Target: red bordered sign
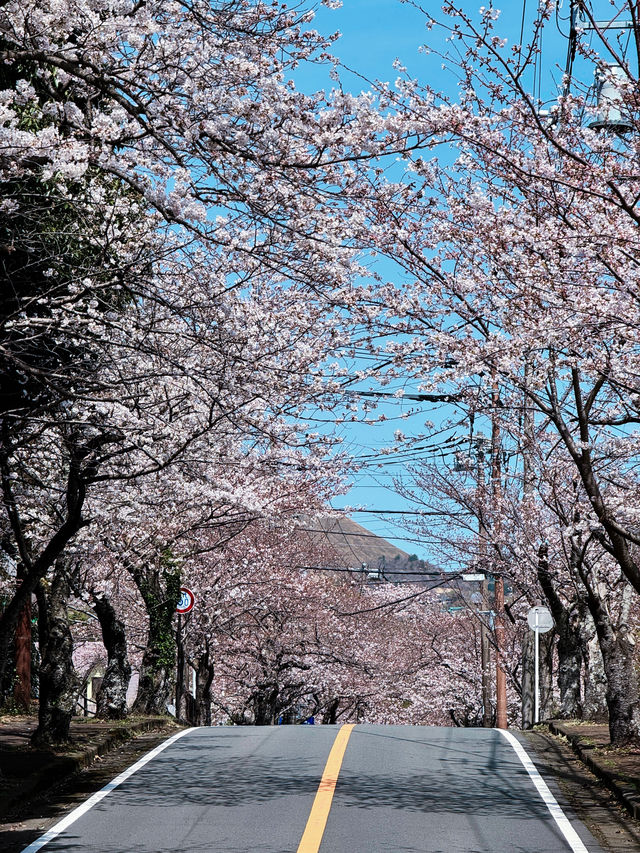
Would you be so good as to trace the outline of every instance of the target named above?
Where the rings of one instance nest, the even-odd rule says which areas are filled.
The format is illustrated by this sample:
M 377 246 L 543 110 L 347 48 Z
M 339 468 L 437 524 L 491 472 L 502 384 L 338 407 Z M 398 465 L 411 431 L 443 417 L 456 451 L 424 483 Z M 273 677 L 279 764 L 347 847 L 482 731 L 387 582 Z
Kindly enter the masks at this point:
M 193 609 L 195 602 L 195 597 L 191 590 L 185 587 L 181 587 L 181 597 L 175 611 L 181 615 L 188 613 Z

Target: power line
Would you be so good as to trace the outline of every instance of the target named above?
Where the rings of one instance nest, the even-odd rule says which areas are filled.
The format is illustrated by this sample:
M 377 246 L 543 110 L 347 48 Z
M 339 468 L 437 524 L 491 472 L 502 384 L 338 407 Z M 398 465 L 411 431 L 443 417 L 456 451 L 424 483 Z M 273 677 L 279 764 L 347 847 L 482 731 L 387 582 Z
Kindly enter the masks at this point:
M 406 571 L 402 570 L 395 571 L 388 568 L 386 569 L 380 569 L 381 578 L 389 583 L 395 583 L 395 578 L 399 576 L 411 576 L 426 577 L 434 580 L 443 581 L 443 575 L 439 570 Z M 358 575 L 368 573 L 360 567 L 313 566 L 311 565 L 298 565 L 294 568 L 301 570 L 338 572 L 349 573 Z M 378 571 L 378 569 L 373 568 L 369 571 Z M 449 578 L 444 578 L 448 583 Z
M 302 531 L 322 534 L 327 535 L 350 537 L 384 539 L 384 537 L 374 533 L 360 533 L 342 530 L 343 529 L 328 529 L 299 527 L 298 530 Z M 414 542 L 418 540 L 394 536 L 393 538 L 403 541 L 409 541 Z
M 442 517 L 463 516 L 473 515 L 469 512 L 458 512 L 434 511 L 420 511 L 398 510 L 370 509 L 351 509 L 348 514 L 358 513 L 408 515 L 423 516 L 438 516 Z
M 346 390 L 343 393 L 350 395 L 362 397 L 395 399 L 397 401 L 401 401 L 405 399 L 424 402 L 443 402 L 447 403 L 459 401 L 463 396 L 458 393 L 433 394 L 421 393 L 406 393 L 398 394 L 394 392 Z

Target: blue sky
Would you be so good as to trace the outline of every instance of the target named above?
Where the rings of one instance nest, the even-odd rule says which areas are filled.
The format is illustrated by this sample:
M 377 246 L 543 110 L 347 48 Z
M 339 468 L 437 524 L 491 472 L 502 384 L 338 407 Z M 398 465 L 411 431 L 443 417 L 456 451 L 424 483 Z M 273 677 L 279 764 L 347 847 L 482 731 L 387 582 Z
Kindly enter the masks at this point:
M 446 51 L 447 47 L 443 31 L 426 29 L 426 17 L 413 7 L 398 0 L 343 0 L 343 7 L 334 11 L 320 6 L 313 26 L 325 35 L 339 30 L 342 34 L 332 51 L 346 65 L 362 76 L 341 72 L 342 85 L 355 93 L 368 88 L 366 78 L 392 81 L 398 76 L 392 64 L 397 57 L 412 75 L 455 97 L 457 82 L 454 75 L 442 69 L 442 58 L 433 54 L 426 56 L 418 49 L 425 44 L 438 51 Z M 374 453 L 391 443 L 394 430 L 399 428 L 408 435 L 423 432 L 425 420 L 430 419 L 439 424 L 443 416 L 427 409 L 405 421 L 395 419 L 418 404 L 406 401 L 386 404 L 381 409 L 390 420 L 373 426 L 345 424 L 338 429 L 346 447 L 357 456 Z M 383 457 L 384 465 L 377 469 L 369 467 L 356 476 L 350 494 L 333 502 L 335 506 L 355 505 L 371 510 L 407 510 L 416 509 L 394 492 L 393 477 L 403 473 L 403 465 L 389 465 L 389 457 Z M 542 98 L 555 98 L 566 56 L 567 41 L 562 32 L 568 31 L 569 0 L 559 0 L 559 15 L 548 23 L 544 30 L 543 52 L 539 67 Z M 495 6 L 504 8 L 495 30 L 511 44 L 519 42 L 522 30 L 525 45 L 531 36 L 531 23 L 537 7 L 535 0 L 507 0 Z M 424 558 L 430 556 L 426 547 L 399 526 L 397 514 L 385 518 L 369 512 L 351 515 L 355 520 L 388 539 L 404 550 Z M 297 85 L 306 90 L 332 87 L 325 68 L 304 68 L 296 76 Z M 425 0 L 422 7 L 440 21 L 445 19 L 441 11 L 442 1 Z M 476 15 L 481 5 L 490 6 L 490 0 L 460 0 L 466 10 Z M 611 17 L 610 7 L 606 0 L 596 0 L 593 4 L 603 18 Z M 583 82 L 590 86 L 592 78 L 592 69 L 580 69 L 579 73 L 591 76 Z M 533 71 L 529 75 L 529 87 L 534 86 Z M 385 277 L 393 274 L 385 268 Z

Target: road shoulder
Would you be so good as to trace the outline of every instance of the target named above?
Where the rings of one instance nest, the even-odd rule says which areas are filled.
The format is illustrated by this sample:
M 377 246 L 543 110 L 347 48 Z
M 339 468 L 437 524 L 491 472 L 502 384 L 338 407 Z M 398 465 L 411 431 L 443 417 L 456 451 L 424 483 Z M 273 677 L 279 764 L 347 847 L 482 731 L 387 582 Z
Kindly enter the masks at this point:
M 591 772 L 574 752 L 567 741 L 550 733 L 537 731 L 521 733 L 539 772 L 544 776 L 555 779 L 563 799 L 579 820 L 583 822 L 605 850 L 611 853 L 636 853 L 640 848 L 640 822 L 629 815 L 616 799 L 613 793 Z
M 0 816 L 0 849 L 5 853 L 18 853 L 47 830 L 69 811 L 81 803 L 148 752 L 178 730 L 175 724 L 163 719 L 127 728 L 117 736 L 107 733 L 92 732 L 91 742 L 76 742 L 72 751 L 66 755 L 49 756 L 48 763 L 38 763 L 38 773 L 34 774 L 18 799 L 14 796 L 6 798 L 4 811 Z M 31 753 L 24 750 L 23 757 Z

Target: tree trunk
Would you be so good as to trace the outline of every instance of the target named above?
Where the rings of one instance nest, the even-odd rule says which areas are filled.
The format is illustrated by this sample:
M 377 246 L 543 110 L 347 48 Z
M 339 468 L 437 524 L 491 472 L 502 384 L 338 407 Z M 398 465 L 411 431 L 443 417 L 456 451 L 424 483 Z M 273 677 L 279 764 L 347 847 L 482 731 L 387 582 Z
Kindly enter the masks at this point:
M 5 684 L 5 674 L 12 660 L 10 652 L 20 616 L 38 586 L 61 555 L 69 542 L 84 524 L 82 513 L 86 492 L 86 484 L 82 470 L 82 462 L 89 451 L 88 447 L 72 446 L 66 486 L 66 498 L 67 516 L 37 558 L 33 558 L 28 553 L 25 535 L 17 508 L 12 483 L 12 473 L 9 463 L 9 455 L 7 449 L 11 444 L 3 430 L 3 445 L 0 449 L 0 467 L 4 502 L 11 528 L 14 544 L 22 543 L 22 549 L 18 548 L 23 568 L 22 581 L 15 594 L 0 614 L 0 685 Z
M 189 615 L 183 616 L 179 613 L 176 637 L 176 680 L 175 697 L 176 719 L 181 722 L 192 725 L 195 718 L 195 698 L 189 690 L 189 679 L 190 675 L 185 646 L 185 632 Z
M 265 683 L 258 686 L 256 690 L 250 699 L 253 712 L 254 721 L 254 725 L 261 726 L 275 725 L 277 721 L 277 710 L 279 690 L 277 685 Z
M 340 702 L 339 698 L 334 698 L 328 705 L 323 713 L 322 720 L 322 724 L 336 724 L 337 720 L 337 715 L 339 707 Z
M 124 624 L 118 617 L 110 601 L 103 595 L 93 596 L 93 606 L 101 626 L 103 643 L 107 652 L 107 665 L 100 689 L 96 698 L 96 717 L 113 720 L 124 719 L 127 715 L 127 691 L 131 674 L 131 666 L 128 660 L 125 630 Z
M 72 661 L 73 641 L 68 622 L 68 602 L 70 594 L 70 585 L 65 571 L 61 568 L 57 568 L 52 581 L 47 608 L 47 635 L 40 668 L 39 714 L 38 726 L 32 737 L 35 745 L 50 745 L 69 741 L 69 729 L 77 698 L 78 684 Z
M 208 640 L 207 639 L 204 652 L 197 658 L 196 665 L 196 669 L 195 724 L 202 726 L 210 726 L 212 721 L 211 714 L 211 704 L 212 700 L 211 691 L 214 675 L 214 664 L 210 659 L 210 649 Z
M 180 599 L 180 579 L 179 570 L 163 555 L 160 567 L 156 568 L 147 565 L 143 568 L 129 567 L 133 577 L 144 601 L 149 619 L 147 644 L 144 650 L 137 698 L 133 707 L 135 713 L 155 715 L 166 715 L 168 706 L 174 697 L 176 662 L 176 639 L 173 627 L 173 621 L 177 605 Z
M 639 742 L 640 737 L 640 687 L 634 661 L 635 640 L 624 621 L 617 626 L 613 624 L 606 606 L 596 590 L 596 586 L 587 575 L 587 571 L 582 567 L 582 572 L 588 592 L 588 604 L 595 626 L 607 681 L 606 698 L 609 720 L 610 738 L 612 745 L 621 746 Z
M 640 698 L 637 674 L 634 663 L 634 648 L 626 631 L 620 630 L 600 640 L 607 682 L 606 698 L 609 715 L 609 727 L 611 744 L 624 745 L 637 742 L 640 737 Z
M 162 614 L 150 615 L 150 620 L 148 640 L 143 655 L 138 692 L 133 708 L 134 712 L 139 714 L 160 715 L 167 714 L 167 709 L 173 698 L 175 679 L 175 640 L 172 633 L 170 620 L 162 618 Z
M 558 685 L 560 693 L 560 704 L 559 715 L 564 718 L 580 718 L 582 714 L 581 691 L 582 639 L 580 631 L 581 620 L 572 618 L 575 615 L 573 611 L 577 603 L 571 608 L 566 607 L 558 596 L 552 579 L 548 561 L 548 548 L 545 542 L 539 547 L 537 574 L 541 586 L 555 622 L 555 629 L 558 636 L 557 650 L 558 654 Z
M 591 626 L 592 631 L 591 636 L 583 638 L 584 682 L 584 700 L 583 713 L 585 719 L 596 722 L 606 722 L 608 718 L 606 699 L 607 682 L 602 655 L 592 618 L 589 613 L 586 626 Z
M 540 689 L 540 720 L 548 720 L 553 714 L 553 662 L 555 643 L 555 631 L 549 631 L 548 633 L 540 635 L 539 642 L 539 667 Z
M 582 648 L 573 631 L 568 631 L 563 628 L 558 641 L 558 685 L 560 693 L 560 702 L 559 717 L 566 719 L 582 719 L 583 712 L 581 682 L 582 662 Z
M 527 626 L 522 642 L 522 681 L 521 704 L 521 717 L 523 729 L 530 729 L 534 726 L 535 686 L 535 660 L 534 643 L 535 639 L 534 634 Z

